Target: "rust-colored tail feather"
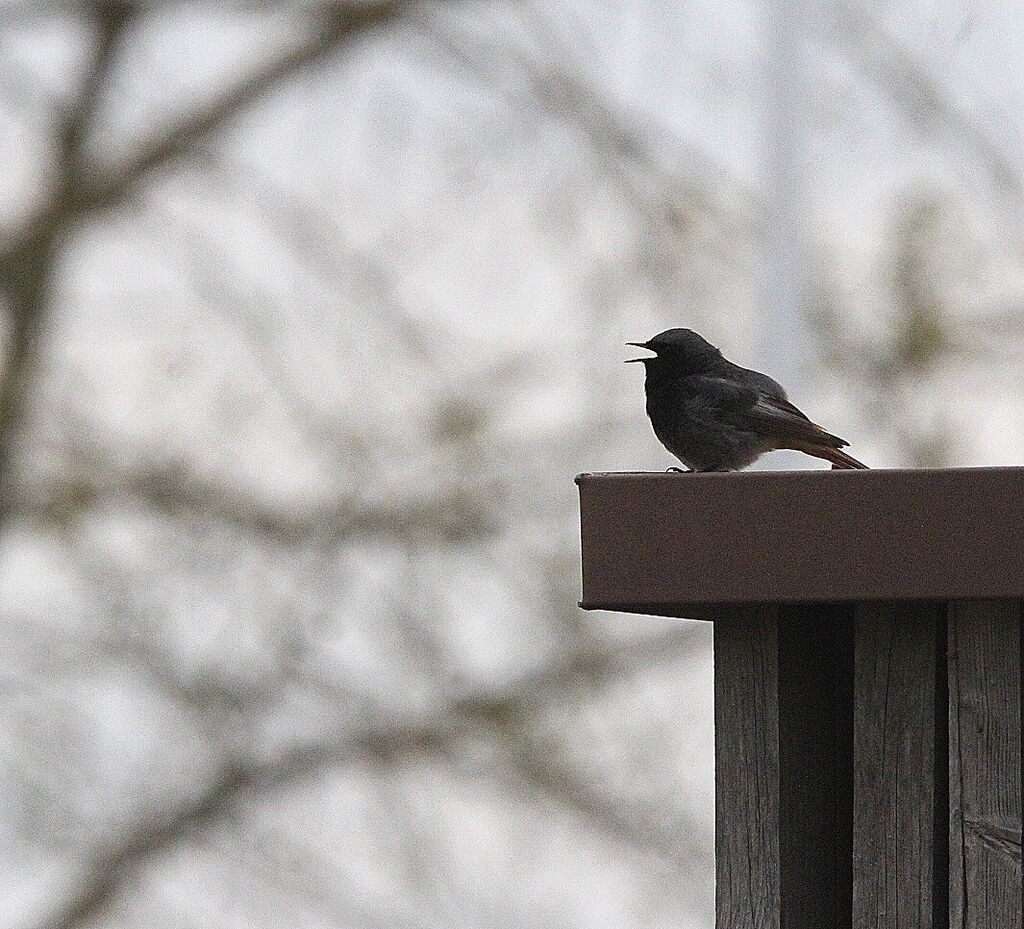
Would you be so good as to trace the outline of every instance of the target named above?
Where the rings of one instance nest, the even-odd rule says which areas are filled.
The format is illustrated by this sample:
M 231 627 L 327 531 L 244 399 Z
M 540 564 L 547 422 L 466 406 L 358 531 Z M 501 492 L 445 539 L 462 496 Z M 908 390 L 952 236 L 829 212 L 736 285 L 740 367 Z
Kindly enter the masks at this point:
M 868 466 L 859 461 L 840 449 L 828 446 L 804 444 L 795 447 L 800 451 L 812 456 L 831 462 L 834 469 L 868 469 Z

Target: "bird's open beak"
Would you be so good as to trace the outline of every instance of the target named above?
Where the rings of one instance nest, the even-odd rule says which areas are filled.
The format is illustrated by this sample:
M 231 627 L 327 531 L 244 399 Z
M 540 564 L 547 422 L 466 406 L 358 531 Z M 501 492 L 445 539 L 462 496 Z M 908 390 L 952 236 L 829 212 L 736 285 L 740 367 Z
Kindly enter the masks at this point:
M 624 363 L 629 363 L 644 362 L 650 359 L 651 356 L 644 358 L 639 358 L 629 359 Z M 626 343 L 627 345 L 637 347 L 643 348 L 647 348 L 646 343 Z

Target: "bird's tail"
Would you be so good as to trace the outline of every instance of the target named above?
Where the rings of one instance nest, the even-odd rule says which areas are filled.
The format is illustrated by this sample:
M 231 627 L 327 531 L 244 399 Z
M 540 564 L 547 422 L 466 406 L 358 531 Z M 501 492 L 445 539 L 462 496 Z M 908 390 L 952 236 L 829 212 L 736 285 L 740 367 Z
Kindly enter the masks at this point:
M 831 462 L 833 469 L 845 470 L 850 469 L 869 469 L 866 465 L 840 449 L 821 445 L 802 445 L 797 449 L 809 455 Z

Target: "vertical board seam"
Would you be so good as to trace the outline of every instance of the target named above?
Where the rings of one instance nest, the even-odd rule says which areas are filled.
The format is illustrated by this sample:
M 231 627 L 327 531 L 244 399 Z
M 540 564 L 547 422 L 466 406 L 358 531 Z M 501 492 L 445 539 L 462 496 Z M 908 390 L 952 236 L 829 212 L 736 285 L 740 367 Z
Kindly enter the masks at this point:
M 949 743 L 950 696 L 948 648 L 948 626 L 951 606 L 943 603 L 935 612 L 935 667 L 933 777 L 933 868 L 932 881 L 933 923 L 934 929 L 949 929 L 950 826 Z

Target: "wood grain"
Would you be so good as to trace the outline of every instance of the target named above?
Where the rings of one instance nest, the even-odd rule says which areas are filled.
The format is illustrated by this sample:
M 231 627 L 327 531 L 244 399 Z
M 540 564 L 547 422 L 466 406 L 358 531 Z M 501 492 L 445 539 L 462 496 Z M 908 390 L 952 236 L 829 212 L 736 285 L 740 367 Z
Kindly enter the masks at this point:
M 953 929 L 1022 929 L 1021 814 L 1021 604 L 1003 601 L 969 601 L 952 605 L 949 631 L 950 731 L 950 924 Z
M 944 929 L 947 921 L 946 880 L 947 865 L 946 776 L 945 607 L 939 604 L 864 604 L 857 609 L 855 633 L 853 879 L 853 925 L 859 929 Z
M 788 929 L 850 926 L 852 893 L 852 609 L 815 606 L 750 609 L 737 612 L 715 624 L 717 929 Z
M 778 663 L 777 621 L 774 609 L 739 611 L 714 626 L 716 771 L 716 929 L 780 929 L 779 913 L 778 774 Z

